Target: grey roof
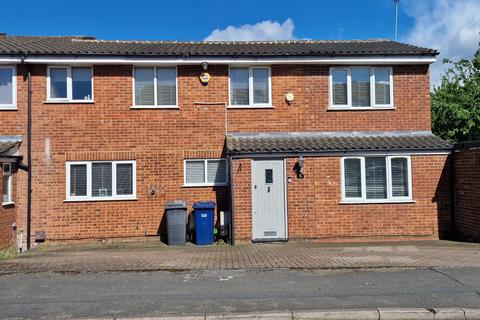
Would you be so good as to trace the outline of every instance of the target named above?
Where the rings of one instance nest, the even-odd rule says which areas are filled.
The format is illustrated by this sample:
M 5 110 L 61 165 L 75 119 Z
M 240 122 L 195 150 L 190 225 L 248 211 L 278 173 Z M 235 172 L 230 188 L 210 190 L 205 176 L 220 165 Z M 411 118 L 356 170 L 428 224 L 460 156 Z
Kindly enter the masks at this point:
M 227 151 L 229 154 L 262 153 L 316 153 L 366 151 L 439 150 L 447 150 L 451 148 L 451 144 L 429 132 L 420 131 L 422 132 L 394 132 L 390 133 L 374 132 L 329 132 L 307 133 L 278 133 L 234 134 L 227 136 Z
M 11 36 L 0 33 L 0 55 L 24 54 L 35 55 L 106 55 L 113 56 L 124 55 L 147 56 L 244 56 L 317 56 L 382 55 L 419 55 L 434 56 L 439 53 L 435 50 L 383 39 L 366 40 L 320 41 L 301 40 L 289 41 L 231 41 L 227 42 L 215 41 L 186 42 L 170 41 L 143 41 L 97 40 L 91 37 L 41 36 Z
M 22 141 L 22 137 L 20 136 L 0 136 L 0 156 L 8 155 L 8 151 L 20 145 Z

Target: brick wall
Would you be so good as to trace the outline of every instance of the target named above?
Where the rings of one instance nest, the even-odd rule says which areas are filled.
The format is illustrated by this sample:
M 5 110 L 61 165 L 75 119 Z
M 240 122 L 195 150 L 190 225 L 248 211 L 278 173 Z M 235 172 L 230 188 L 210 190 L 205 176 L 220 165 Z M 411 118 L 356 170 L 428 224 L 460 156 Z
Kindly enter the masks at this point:
M 224 154 L 225 114 L 223 105 L 228 99 L 228 67 L 224 65 L 212 65 L 208 67 L 212 78 L 208 86 L 201 85 L 198 79 L 202 66 L 178 66 L 178 85 L 179 109 L 132 110 L 132 66 L 94 66 L 94 104 L 46 103 L 46 65 L 35 65 L 31 68 L 32 76 L 33 104 L 32 151 L 33 171 L 32 235 L 37 231 L 45 231 L 47 240 L 139 236 L 156 234 L 163 218 L 163 205 L 167 200 L 184 199 L 191 204 L 197 200 L 216 200 L 221 210 L 228 210 L 228 187 L 183 188 L 183 160 L 187 158 L 216 157 Z M 328 66 L 272 66 L 272 85 L 273 109 L 228 109 L 228 132 L 263 131 L 319 131 L 430 130 L 428 66 L 394 66 L 395 110 L 354 112 L 344 111 L 327 111 L 328 97 Z M 65 161 L 74 159 L 91 160 L 99 159 L 118 160 L 126 158 L 137 160 L 137 201 L 65 202 Z M 26 136 L 26 81 L 23 67 L 18 65 L 18 111 L 0 111 L 0 134 Z M 22 192 L 17 200 L 19 227 L 25 230 L 26 204 L 26 193 Z M 312 226 L 304 221 L 305 212 L 293 215 L 309 236 L 313 234 Z M 22 172 L 18 174 L 18 190 L 26 190 L 26 174 Z M 283 100 L 286 92 L 295 93 L 295 100 L 291 106 Z M 299 197 L 299 207 L 311 208 L 312 204 Z M 26 161 L 26 143 L 22 143 L 20 152 Z M 202 103 L 220 103 L 212 105 Z
M 287 177 L 292 177 L 292 182 L 287 185 L 288 221 L 289 238 L 313 238 L 324 241 L 355 241 L 374 240 L 433 239 L 443 238 L 449 235 L 451 206 L 450 177 L 449 164 L 446 155 L 417 155 L 412 157 L 413 203 L 401 204 L 341 204 L 340 157 L 329 157 L 305 158 L 305 179 L 298 179 L 293 169 L 297 158 L 288 158 L 287 163 Z M 247 188 L 251 179 L 251 159 L 234 160 L 234 184 L 246 187 L 235 189 L 236 239 L 241 240 L 251 240 L 251 187 Z M 237 170 L 240 165 L 243 170 Z
M 480 143 L 475 146 L 457 148 L 454 157 L 455 187 L 456 218 L 457 236 L 464 239 L 471 240 L 480 240 Z
M 12 226 L 16 221 L 16 205 L 14 204 L 2 206 L 0 201 L 0 250 L 5 249 L 11 246 L 15 243 L 15 233 Z M 16 175 L 13 171 L 12 182 L 12 199 L 15 203 L 16 197 Z M 0 195 L 4 194 L 3 193 L 3 183 L 1 183 L 1 179 L 3 179 L 3 167 L 0 161 Z M 15 167 L 11 168 L 15 171 Z

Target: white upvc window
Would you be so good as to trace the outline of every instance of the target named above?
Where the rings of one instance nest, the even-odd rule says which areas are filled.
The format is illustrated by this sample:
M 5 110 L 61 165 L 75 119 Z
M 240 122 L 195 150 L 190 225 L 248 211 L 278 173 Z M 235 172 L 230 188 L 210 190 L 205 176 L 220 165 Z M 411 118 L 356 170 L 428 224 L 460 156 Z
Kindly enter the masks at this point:
M 2 205 L 8 205 L 13 203 L 12 200 L 12 164 L 10 163 L 3 163 L 2 167 L 3 171 L 2 180 L 3 187 L 2 198 Z
M 341 159 L 341 182 L 342 202 L 347 203 L 371 203 L 394 202 L 412 202 L 412 187 L 411 156 L 400 155 L 384 156 L 380 155 L 378 156 L 359 156 L 345 157 Z
M 184 160 L 184 186 L 226 186 L 228 183 L 227 159 L 190 159 L 188 160 Z
M 253 67 L 229 67 L 229 103 L 230 107 L 272 107 L 271 68 L 267 66 L 257 66 Z
M 85 102 L 93 102 L 93 68 L 90 66 L 84 67 L 56 66 L 49 66 L 47 70 L 47 101 L 54 102 L 76 102 L 80 103 Z
M 16 67 L 14 66 L 0 66 L 0 110 L 17 110 L 17 90 Z
M 136 161 L 71 161 L 66 163 L 66 201 L 89 201 L 112 200 L 129 200 L 136 199 Z
M 354 67 L 334 67 L 330 68 L 329 83 L 329 109 L 334 110 L 357 110 L 380 109 L 394 109 L 393 88 L 393 69 L 390 67 L 382 67 L 356 66 Z
M 133 108 L 178 108 L 178 92 L 177 67 L 173 66 L 174 67 L 133 67 Z

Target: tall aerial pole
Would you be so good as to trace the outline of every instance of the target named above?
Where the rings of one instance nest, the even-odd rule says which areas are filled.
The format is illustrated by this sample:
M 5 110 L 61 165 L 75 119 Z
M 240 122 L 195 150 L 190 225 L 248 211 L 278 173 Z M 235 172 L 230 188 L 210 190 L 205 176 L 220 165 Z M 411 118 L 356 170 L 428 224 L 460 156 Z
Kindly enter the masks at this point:
M 395 10 L 395 19 L 394 36 L 394 40 L 397 41 L 398 35 L 398 8 L 399 0 L 394 0 Z

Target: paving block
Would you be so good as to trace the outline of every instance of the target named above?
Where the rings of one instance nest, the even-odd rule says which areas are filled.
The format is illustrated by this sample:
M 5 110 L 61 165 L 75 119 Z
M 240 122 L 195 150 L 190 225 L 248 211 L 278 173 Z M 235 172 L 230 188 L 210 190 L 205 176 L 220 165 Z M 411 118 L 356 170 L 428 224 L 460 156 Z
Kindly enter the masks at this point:
M 434 318 L 436 320 L 465 320 L 465 314 L 463 310 L 464 309 L 456 308 L 437 308 L 433 310 L 435 311 Z
M 359 320 L 379 320 L 379 315 L 377 310 L 357 310 L 353 309 L 351 310 L 329 310 L 307 311 L 299 311 L 293 313 L 293 319 L 296 320 Z
M 468 320 L 480 320 L 480 309 L 464 309 L 465 315 L 465 319 Z
M 434 320 L 434 316 L 433 312 L 423 308 L 406 308 L 402 309 L 390 308 L 379 308 L 378 310 L 380 315 L 379 319 L 382 320 Z
M 260 312 L 256 313 L 229 314 L 213 315 L 206 315 L 205 320 L 292 320 L 292 313 L 288 311 L 283 312 L 276 312 L 264 313 Z

